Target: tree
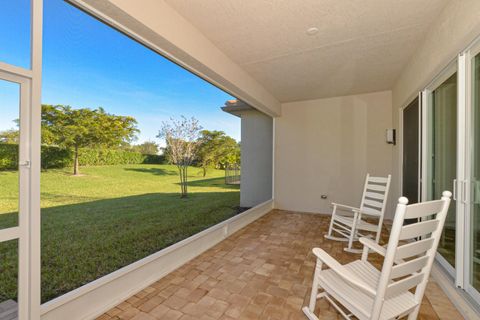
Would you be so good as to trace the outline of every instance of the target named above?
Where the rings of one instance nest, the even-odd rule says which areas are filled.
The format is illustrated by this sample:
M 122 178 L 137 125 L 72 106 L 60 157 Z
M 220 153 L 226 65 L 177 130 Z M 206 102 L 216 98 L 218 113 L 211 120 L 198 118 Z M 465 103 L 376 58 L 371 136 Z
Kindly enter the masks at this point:
M 93 109 L 84 108 L 80 109 L 74 109 L 70 106 L 56 105 L 42 105 L 42 130 L 43 142 L 47 144 L 52 144 L 73 150 L 74 154 L 74 175 L 79 175 L 79 153 L 81 148 L 92 147 L 119 147 L 122 143 L 133 141 L 139 131 L 136 126 L 137 122 L 133 117 L 127 116 L 119 116 L 107 113 L 103 108 Z
M 228 136 L 222 131 L 215 131 L 203 130 L 201 133 L 199 150 L 198 155 L 198 160 L 200 165 L 203 169 L 203 176 L 206 177 L 207 169 L 213 167 L 218 168 L 225 167 L 230 164 L 238 163 L 240 158 L 240 148 L 237 142 L 232 138 Z
M 197 119 L 193 118 L 188 119 L 182 115 L 180 120 L 170 119 L 170 122 L 163 122 L 161 128 L 157 137 L 165 139 L 166 145 L 165 151 L 167 158 L 173 164 L 177 166 L 179 173 L 182 198 L 187 197 L 188 192 L 187 185 L 188 166 L 192 164 L 196 157 L 199 144 L 199 135 L 201 128 Z
M 10 130 L 1 131 L 0 134 L 0 143 L 13 144 L 18 144 L 19 142 L 19 131 L 15 129 L 8 129 Z
M 155 155 L 158 154 L 159 150 L 159 145 L 156 143 L 152 141 L 146 141 L 141 144 L 132 146 L 132 150 L 139 153 L 151 155 Z

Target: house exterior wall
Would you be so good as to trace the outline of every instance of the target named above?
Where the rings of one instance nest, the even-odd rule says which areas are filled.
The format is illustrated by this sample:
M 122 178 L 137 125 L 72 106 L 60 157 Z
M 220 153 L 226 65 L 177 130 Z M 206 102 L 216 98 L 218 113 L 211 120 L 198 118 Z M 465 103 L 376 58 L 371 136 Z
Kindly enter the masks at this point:
M 358 206 L 360 200 L 366 173 L 377 175 L 386 175 L 392 172 L 392 157 L 395 146 L 387 144 L 385 138 L 385 130 L 392 127 L 392 97 L 390 91 L 288 103 L 282 104 L 282 116 L 275 120 L 275 207 L 281 209 L 308 212 L 331 213 L 330 202 L 337 202 Z M 327 199 L 321 199 L 321 195 L 327 195 Z M 395 203 L 391 196 L 389 203 Z
M 423 42 L 412 57 L 397 81 L 392 91 L 393 103 L 393 123 L 395 128 L 399 128 L 400 109 L 406 106 L 417 96 L 419 91 L 425 88 L 449 63 L 455 59 L 459 52 L 466 48 L 474 39 L 480 35 L 480 21 L 478 13 L 480 12 L 480 1 L 476 0 L 452 0 L 447 5 L 432 25 Z M 392 195 L 396 197 L 400 196 L 401 188 L 400 190 L 401 159 L 400 148 L 394 149 L 393 165 L 394 171 L 392 189 Z M 401 132 L 397 129 L 397 136 L 401 138 Z
M 242 112 L 241 117 L 241 180 L 240 207 L 253 207 L 272 198 L 272 181 L 273 141 L 273 119 L 270 117 L 256 110 Z

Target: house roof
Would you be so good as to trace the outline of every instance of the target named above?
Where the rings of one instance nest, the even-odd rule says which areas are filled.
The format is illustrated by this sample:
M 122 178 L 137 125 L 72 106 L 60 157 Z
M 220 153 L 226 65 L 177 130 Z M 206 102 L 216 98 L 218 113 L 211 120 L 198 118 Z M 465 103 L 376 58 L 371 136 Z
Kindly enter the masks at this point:
M 238 117 L 241 117 L 242 113 L 246 111 L 250 111 L 255 110 L 254 108 L 244 102 L 237 99 L 233 99 L 235 100 L 227 100 L 224 106 L 220 108 L 225 112 L 229 113 Z

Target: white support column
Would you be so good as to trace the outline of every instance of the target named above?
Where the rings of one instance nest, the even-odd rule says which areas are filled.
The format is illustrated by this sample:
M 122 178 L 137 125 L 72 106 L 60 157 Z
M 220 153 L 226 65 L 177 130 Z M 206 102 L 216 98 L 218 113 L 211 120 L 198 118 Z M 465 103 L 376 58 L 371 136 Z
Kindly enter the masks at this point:
M 428 180 L 428 103 L 427 98 L 429 93 L 427 89 L 420 92 L 421 106 L 421 160 L 421 197 L 420 201 L 426 201 L 428 197 L 428 190 L 427 186 Z
M 467 134 L 466 129 L 466 55 L 463 53 L 458 56 L 457 69 L 457 120 L 457 168 L 458 194 L 456 205 L 456 233 L 455 256 L 456 275 L 455 280 L 455 285 L 460 288 L 464 288 L 465 247 L 465 243 L 467 240 L 465 236 L 467 234 L 465 226 L 465 212 L 467 204 L 467 199 L 466 188 L 467 182 L 465 172 L 465 164 L 467 151 L 466 146 L 466 140 Z
M 31 63 L 32 73 L 30 103 L 31 110 L 30 137 L 30 159 L 31 163 L 30 174 L 30 186 L 29 195 L 30 203 L 29 214 L 28 235 L 27 240 L 29 244 L 29 259 L 28 263 L 29 269 L 29 309 L 28 320 L 36 320 L 40 319 L 41 290 L 41 226 L 40 198 L 41 140 L 41 92 L 42 70 L 43 13 L 43 0 L 32 0 L 31 9 Z

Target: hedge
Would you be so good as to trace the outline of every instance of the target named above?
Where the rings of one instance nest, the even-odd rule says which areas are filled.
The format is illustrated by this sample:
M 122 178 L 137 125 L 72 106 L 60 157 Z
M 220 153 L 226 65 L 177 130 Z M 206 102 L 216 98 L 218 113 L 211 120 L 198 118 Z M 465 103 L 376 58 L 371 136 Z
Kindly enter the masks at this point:
M 10 144 L 0 144 L 0 170 L 14 170 L 18 168 L 18 145 Z
M 95 166 L 108 165 L 131 164 L 161 164 L 165 163 L 165 157 L 160 155 L 148 155 L 126 150 L 108 149 L 89 149 L 85 148 L 79 150 L 79 162 L 81 166 Z M 42 146 L 41 151 L 41 165 L 43 169 L 68 167 L 73 165 L 73 152 L 67 149 L 63 149 L 55 146 Z M 16 170 L 18 165 L 18 145 L 14 144 L 6 144 L 0 143 L 0 170 Z

